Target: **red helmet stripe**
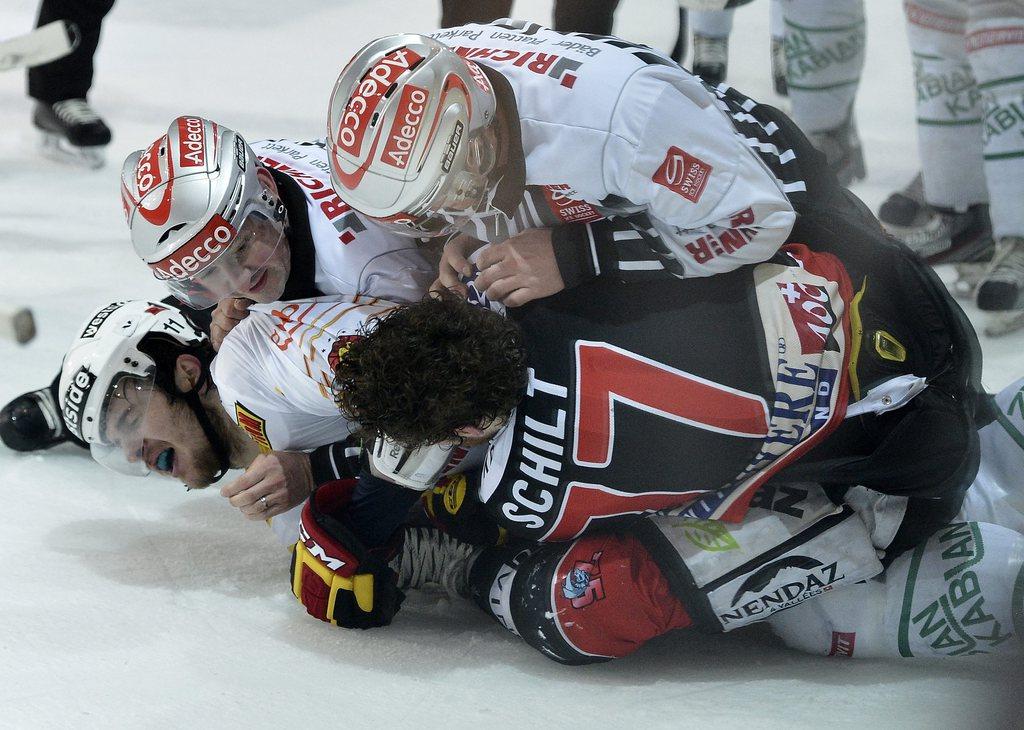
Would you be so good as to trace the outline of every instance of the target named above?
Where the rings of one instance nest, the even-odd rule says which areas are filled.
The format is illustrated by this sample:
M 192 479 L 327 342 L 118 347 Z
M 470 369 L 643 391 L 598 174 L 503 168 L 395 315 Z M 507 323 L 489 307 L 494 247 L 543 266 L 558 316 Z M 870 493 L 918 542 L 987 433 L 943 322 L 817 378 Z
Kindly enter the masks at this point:
M 139 195 L 140 203 L 149 191 L 162 183 L 160 168 L 159 150 L 161 146 L 169 147 L 169 138 L 165 135 L 150 146 L 141 158 L 136 169 L 136 185 Z M 158 226 L 166 224 L 169 218 L 171 209 L 171 196 L 174 179 L 174 171 L 172 155 L 169 150 L 164 156 L 167 162 L 167 178 L 166 183 L 161 192 L 161 198 L 156 208 L 147 208 L 140 204 L 138 208 L 139 213 L 151 224 Z

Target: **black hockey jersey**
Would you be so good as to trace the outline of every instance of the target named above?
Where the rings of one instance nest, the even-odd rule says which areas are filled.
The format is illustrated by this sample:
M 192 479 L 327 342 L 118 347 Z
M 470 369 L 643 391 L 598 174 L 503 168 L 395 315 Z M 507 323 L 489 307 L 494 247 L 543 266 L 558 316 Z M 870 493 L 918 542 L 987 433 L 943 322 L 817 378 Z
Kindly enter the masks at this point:
M 481 479 L 480 498 L 499 523 L 517 535 L 536 540 L 570 540 L 596 521 L 689 506 L 693 515 L 708 518 L 740 519 L 754 491 L 772 474 L 822 439 L 844 416 L 847 394 L 849 280 L 838 259 L 791 243 L 771 261 L 707 279 L 658 279 L 640 287 L 600 279 L 509 313 L 523 325 L 530 377 L 525 395 L 505 427 L 490 443 Z

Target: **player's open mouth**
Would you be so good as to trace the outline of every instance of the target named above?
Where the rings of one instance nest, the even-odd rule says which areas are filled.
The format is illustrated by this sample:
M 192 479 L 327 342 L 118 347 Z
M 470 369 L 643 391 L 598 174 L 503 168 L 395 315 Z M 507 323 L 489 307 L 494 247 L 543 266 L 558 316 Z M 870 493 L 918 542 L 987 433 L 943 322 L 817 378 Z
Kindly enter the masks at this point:
M 154 462 L 155 468 L 159 471 L 169 473 L 173 472 L 174 462 L 174 448 L 167 448 L 159 453 Z

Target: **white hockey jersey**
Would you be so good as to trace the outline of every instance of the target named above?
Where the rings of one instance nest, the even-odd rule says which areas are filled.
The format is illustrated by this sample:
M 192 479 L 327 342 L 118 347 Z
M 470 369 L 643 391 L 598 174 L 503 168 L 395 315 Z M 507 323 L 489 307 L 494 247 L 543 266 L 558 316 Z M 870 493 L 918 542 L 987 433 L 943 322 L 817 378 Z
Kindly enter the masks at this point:
M 327 155 L 322 142 L 300 142 L 284 139 L 268 139 L 251 144 L 258 158 L 266 167 L 293 180 L 301 189 L 306 201 L 309 229 L 315 250 L 314 281 L 316 289 L 323 295 L 340 294 L 383 297 L 396 302 L 418 301 L 437 275 L 437 263 L 412 238 L 395 234 L 366 219 L 342 201 L 332 189 Z
M 503 20 L 436 31 L 432 36 L 452 47 L 461 56 L 486 68 L 501 102 L 501 75 L 510 85 L 517 107 L 525 169 L 507 170 L 489 210 L 477 216 L 466 231 L 487 242 L 499 241 L 528 228 L 568 223 L 585 223 L 597 265 L 599 237 L 620 246 L 641 239 L 660 255 L 634 262 L 632 268 L 664 268 L 679 276 L 706 276 L 770 258 L 790 233 L 796 216 L 790 197 L 806 194 L 791 151 L 774 123 L 756 116 L 757 104 L 724 86 L 714 91 L 660 53 L 616 38 L 559 33 L 530 22 Z M 611 230 L 590 223 L 601 218 L 637 216 L 631 228 Z M 628 260 L 618 268 L 629 270 Z
M 224 340 L 211 369 L 223 406 L 232 418 L 264 451 L 277 450 L 305 451 L 343 440 L 353 429 L 335 405 L 331 387 L 335 363 L 339 352 L 355 337 L 367 319 L 392 307 L 393 303 L 369 297 L 334 296 L 251 306 L 248 317 L 233 329 Z

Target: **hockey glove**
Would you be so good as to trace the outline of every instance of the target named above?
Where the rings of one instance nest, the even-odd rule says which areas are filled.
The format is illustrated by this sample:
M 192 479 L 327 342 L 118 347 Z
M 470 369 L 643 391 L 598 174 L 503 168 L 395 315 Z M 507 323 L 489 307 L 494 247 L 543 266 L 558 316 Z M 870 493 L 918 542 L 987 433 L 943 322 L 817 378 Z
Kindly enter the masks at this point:
M 426 513 L 435 526 L 458 540 L 480 546 L 502 545 L 506 542 L 507 534 L 505 530 L 497 525 L 483 507 L 478 497 L 479 472 L 470 475 L 459 473 L 441 478 L 433 489 L 423 495 L 423 506 Z
M 367 550 L 345 522 L 345 512 L 357 484 L 357 480 L 341 480 L 326 484 L 315 491 L 304 506 L 300 522 L 300 540 L 294 544 L 291 568 L 292 592 L 311 616 L 341 627 L 364 629 L 388 625 L 404 600 L 404 594 L 397 588 L 397 576 L 386 564 L 393 550 L 386 548 Z

